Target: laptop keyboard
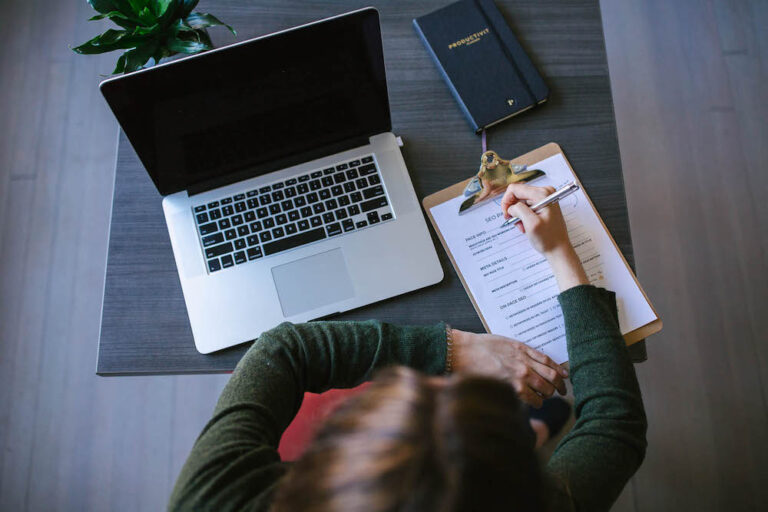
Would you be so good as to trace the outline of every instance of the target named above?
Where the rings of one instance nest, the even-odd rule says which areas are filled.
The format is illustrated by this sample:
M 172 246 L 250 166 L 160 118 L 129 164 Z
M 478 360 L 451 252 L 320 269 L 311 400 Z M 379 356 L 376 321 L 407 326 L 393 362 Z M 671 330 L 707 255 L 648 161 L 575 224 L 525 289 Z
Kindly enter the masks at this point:
M 291 249 L 354 231 L 394 219 L 374 157 L 368 156 L 321 169 L 245 192 L 193 207 L 201 242 L 209 273 L 215 272 Z

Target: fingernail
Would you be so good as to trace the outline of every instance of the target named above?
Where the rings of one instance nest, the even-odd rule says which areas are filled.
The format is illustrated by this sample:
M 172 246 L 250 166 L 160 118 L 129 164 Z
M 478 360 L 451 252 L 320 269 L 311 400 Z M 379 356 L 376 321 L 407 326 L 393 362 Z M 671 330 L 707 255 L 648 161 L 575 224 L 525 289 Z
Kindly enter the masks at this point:
M 568 375 L 568 371 L 565 369 L 560 370 L 562 371 L 562 375 L 565 377 L 569 376 Z

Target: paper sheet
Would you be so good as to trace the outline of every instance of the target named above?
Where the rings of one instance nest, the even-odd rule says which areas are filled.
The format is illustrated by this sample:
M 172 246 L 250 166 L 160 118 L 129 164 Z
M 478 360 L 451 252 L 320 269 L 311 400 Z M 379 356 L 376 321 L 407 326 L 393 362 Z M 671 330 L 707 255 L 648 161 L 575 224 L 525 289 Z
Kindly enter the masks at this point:
M 568 359 L 563 318 L 557 298 L 559 291 L 555 278 L 546 260 L 529 243 L 526 236 L 514 226 L 500 227 L 503 222 L 500 196 L 461 215 L 456 212 L 464 197 L 459 197 L 431 208 L 431 213 L 492 333 L 511 337 L 543 352 L 560 364 Z M 621 333 L 626 334 L 656 319 L 655 315 L 583 192 L 579 190 L 560 202 L 570 238 L 592 284 L 616 292 Z M 558 189 L 575 178 L 561 153 L 528 167 L 545 171 L 546 175 L 530 183 L 536 186 L 550 185 Z

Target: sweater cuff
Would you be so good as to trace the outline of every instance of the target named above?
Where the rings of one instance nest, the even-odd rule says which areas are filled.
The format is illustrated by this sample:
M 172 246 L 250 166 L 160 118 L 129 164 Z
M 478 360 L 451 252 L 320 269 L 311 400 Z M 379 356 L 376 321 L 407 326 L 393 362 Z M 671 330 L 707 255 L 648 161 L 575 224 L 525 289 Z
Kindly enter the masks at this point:
M 396 326 L 389 324 L 391 328 L 401 330 L 396 335 L 395 339 L 399 339 L 402 352 L 400 363 L 419 370 L 430 375 L 442 375 L 445 370 L 447 350 L 446 323 L 441 323 L 431 326 Z
M 567 340 L 583 340 L 607 334 L 614 334 L 619 328 L 615 297 L 614 292 L 590 285 L 580 285 L 562 292 L 558 297 L 564 318 Z

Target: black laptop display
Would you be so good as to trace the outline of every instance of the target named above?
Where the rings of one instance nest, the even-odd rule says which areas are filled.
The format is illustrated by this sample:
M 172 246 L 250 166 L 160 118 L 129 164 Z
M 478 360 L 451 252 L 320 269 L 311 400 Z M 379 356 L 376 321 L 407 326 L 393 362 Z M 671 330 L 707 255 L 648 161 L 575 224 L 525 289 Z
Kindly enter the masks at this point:
M 161 194 L 166 195 L 185 189 L 197 191 L 213 188 L 314 158 L 319 149 L 325 154 L 366 143 L 368 137 L 391 129 L 378 19 L 375 11 L 365 10 L 332 23 L 315 24 L 298 31 L 276 34 L 265 39 L 247 42 L 145 72 L 138 72 L 118 80 L 105 82 L 101 90 Z

